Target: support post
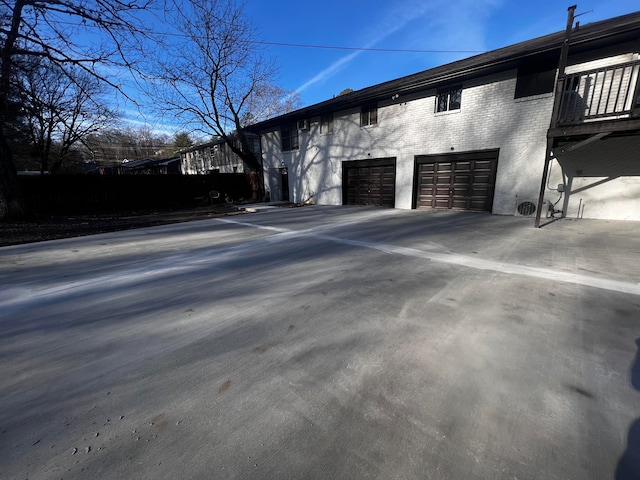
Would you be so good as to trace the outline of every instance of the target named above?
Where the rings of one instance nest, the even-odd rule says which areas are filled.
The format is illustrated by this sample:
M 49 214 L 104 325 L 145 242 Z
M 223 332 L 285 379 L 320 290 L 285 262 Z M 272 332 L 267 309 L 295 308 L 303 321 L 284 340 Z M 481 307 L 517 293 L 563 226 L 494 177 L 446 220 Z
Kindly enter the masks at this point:
M 549 165 L 553 158 L 552 148 L 553 146 L 553 138 L 547 138 L 547 143 L 545 160 L 541 183 L 540 191 L 538 199 L 538 206 L 535 219 L 535 228 L 540 228 L 542 208 L 543 208 L 544 196 L 546 185 L 548 179 Z
M 564 40 L 561 49 L 558 67 L 558 72 L 554 95 L 554 102 L 549 131 L 557 126 L 560 106 L 562 96 L 565 86 L 565 71 L 568 60 L 568 55 L 570 39 L 574 21 L 574 16 L 577 5 L 572 5 L 568 9 L 567 21 Z M 540 191 L 538 201 L 538 207 L 535 220 L 535 228 L 540 228 L 540 223 L 546 185 L 548 177 L 549 164 L 553 159 L 553 148 L 554 138 L 547 136 L 547 142 L 544 167 L 542 177 Z

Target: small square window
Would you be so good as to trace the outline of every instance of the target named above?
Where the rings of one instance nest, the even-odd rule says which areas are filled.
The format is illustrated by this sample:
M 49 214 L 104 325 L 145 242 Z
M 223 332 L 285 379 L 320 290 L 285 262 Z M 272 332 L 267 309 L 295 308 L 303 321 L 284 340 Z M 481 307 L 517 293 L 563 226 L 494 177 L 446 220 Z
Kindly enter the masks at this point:
M 462 87 L 455 87 L 455 88 L 444 90 L 439 92 L 436 98 L 436 112 L 442 112 L 461 109 Z
M 555 85 L 557 65 L 557 58 L 546 59 L 541 58 L 518 67 L 516 87 L 514 98 L 520 98 L 537 95 L 552 93 L 554 89 Z
M 378 121 L 377 105 L 370 105 L 362 108 L 361 111 L 361 126 L 367 126 L 376 125 Z

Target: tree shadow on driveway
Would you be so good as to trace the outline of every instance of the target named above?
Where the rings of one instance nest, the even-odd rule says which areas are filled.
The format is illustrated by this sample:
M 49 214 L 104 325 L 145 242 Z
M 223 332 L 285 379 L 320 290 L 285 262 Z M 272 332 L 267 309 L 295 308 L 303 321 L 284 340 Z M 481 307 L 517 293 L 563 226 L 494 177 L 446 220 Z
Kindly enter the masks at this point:
M 630 425 L 627 442 L 627 448 L 620 460 L 616 469 L 615 476 L 615 480 L 629 480 L 640 479 L 640 418 L 638 418 Z M 640 391 L 640 338 L 635 342 L 638 348 L 635 359 L 631 367 L 631 384 L 636 390 Z

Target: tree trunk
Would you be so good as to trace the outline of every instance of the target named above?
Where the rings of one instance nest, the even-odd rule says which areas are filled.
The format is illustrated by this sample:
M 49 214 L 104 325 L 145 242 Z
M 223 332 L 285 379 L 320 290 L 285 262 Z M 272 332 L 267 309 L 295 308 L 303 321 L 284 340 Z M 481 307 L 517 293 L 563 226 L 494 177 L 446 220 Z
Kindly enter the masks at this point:
M 13 51 L 18 35 L 22 17 L 22 11 L 25 5 L 25 0 L 17 0 L 12 11 L 11 22 L 11 28 L 7 33 L 1 53 L 0 86 L 0 220 L 13 219 L 23 217 L 25 213 L 25 209 L 18 177 L 13 161 L 12 152 L 7 136 L 7 127 L 10 116 L 9 95 L 13 65 Z
M 263 201 L 265 194 L 263 178 L 263 167 L 257 159 L 255 154 L 250 151 L 246 152 L 240 152 L 239 156 L 243 161 L 247 165 L 253 170 L 251 172 L 253 180 L 251 181 L 252 191 L 252 200 L 257 201 Z
M 0 173 L 0 221 L 5 220 L 22 218 L 26 214 L 20 185 L 16 170 L 13 164 L 11 150 L 4 135 L 0 134 Z
M 263 201 L 265 197 L 264 178 L 262 163 L 252 151 L 249 145 L 245 132 L 242 128 L 237 128 L 236 135 L 240 142 L 240 148 L 236 145 L 233 137 L 223 136 L 225 141 L 232 151 L 242 159 L 245 165 L 247 165 L 255 175 L 252 183 L 252 200 L 257 201 Z M 239 127 L 240 123 L 236 116 L 236 125 Z

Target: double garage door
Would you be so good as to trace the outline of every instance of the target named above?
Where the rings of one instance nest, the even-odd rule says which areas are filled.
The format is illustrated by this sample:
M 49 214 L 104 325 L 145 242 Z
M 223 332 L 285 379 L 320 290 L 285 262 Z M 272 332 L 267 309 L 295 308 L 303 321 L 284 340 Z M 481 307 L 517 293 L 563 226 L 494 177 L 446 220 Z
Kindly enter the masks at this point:
M 491 211 L 494 193 L 499 150 L 487 150 L 452 154 L 424 155 L 415 157 L 414 183 L 413 188 L 414 195 L 413 208 L 445 209 L 479 211 Z M 343 162 L 343 204 L 394 207 L 395 203 L 396 158 L 382 158 L 369 160 L 349 161 Z
M 370 160 L 348 161 L 343 162 L 343 205 L 356 205 L 394 207 L 395 201 L 396 158 L 383 158 Z
M 478 211 L 491 211 L 495 186 L 498 156 L 498 150 L 483 151 L 452 154 L 417 156 L 415 161 L 414 208 L 448 209 Z

